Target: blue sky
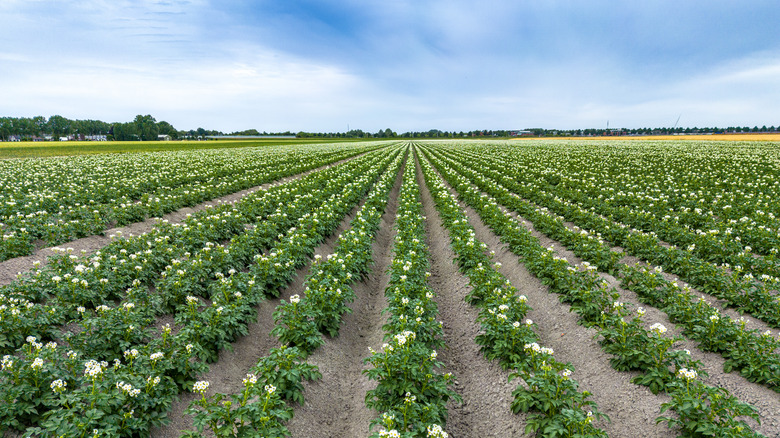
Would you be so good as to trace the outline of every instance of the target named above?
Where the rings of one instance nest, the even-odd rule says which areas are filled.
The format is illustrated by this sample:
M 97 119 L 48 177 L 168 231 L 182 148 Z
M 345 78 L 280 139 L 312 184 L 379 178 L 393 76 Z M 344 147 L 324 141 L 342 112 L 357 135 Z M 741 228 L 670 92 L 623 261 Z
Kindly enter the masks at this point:
M 0 116 L 62 115 L 69 118 L 127 122 L 137 114 L 150 114 L 181 129 L 208 128 L 227 132 L 252 128 L 262 131 L 345 131 L 347 126 L 373 132 L 390 127 L 394 131 L 550 128 L 627 127 L 673 126 L 679 116 L 681 126 L 780 126 L 780 8 L 777 1 L 577 1 L 339 0 L 219 1 L 195 0 L 0 0 Z

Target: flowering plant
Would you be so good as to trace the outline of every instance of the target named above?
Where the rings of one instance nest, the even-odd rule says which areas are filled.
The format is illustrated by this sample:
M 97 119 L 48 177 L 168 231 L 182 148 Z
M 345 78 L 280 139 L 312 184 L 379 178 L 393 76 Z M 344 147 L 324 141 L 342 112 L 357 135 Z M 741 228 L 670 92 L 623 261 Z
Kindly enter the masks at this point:
M 200 398 L 193 401 L 185 412 L 193 417 L 196 431 L 188 431 L 181 435 L 182 438 L 195 438 L 203 436 L 203 432 L 207 428 L 217 437 L 223 438 L 232 437 L 259 437 L 272 436 L 276 437 L 289 436 L 289 432 L 284 424 L 294 415 L 292 409 L 286 405 L 273 385 L 263 385 L 256 375 L 248 374 L 243 380 L 244 386 L 241 392 L 227 396 L 219 393 L 210 396 L 206 395 L 209 383 L 205 381 L 199 381 L 193 386 L 192 391 L 200 394 Z
M 670 391 L 671 401 L 661 404 L 661 414 L 668 410 L 673 410 L 678 416 L 659 416 L 655 422 L 666 422 L 670 428 L 679 428 L 682 437 L 689 438 L 698 438 L 707 436 L 738 437 L 762 437 L 764 436 L 751 430 L 749 426 L 742 420 L 737 418 L 741 416 L 748 417 L 758 421 L 758 411 L 753 407 L 740 401 L 723 388 L 708 386 L 697 380 L 698 375 L 696 371 L 683 368 L 678 371 Z

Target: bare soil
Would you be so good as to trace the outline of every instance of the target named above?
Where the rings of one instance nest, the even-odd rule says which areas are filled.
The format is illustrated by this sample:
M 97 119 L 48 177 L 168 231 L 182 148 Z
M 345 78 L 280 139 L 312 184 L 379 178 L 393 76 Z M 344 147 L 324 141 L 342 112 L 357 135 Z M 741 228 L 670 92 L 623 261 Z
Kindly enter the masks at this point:
M 780 437 L 780 396 L 769 388 L 748 381 L 737 373 L 723 373 L 724 358 L 718 354 L 701 351 L 693 340 L 687 338 L 675 345 L 675 349 L 688 349 L 694 359 L 702 361 L 705 370 L 710 376 L 703 380 L 710 385 L 725 388 L 734 396 L 758 409 L 761 424 L 757 424 L 754 420 L 742 418 L 755 430 L 769 437 Z M 642 307 L 647 311 L 643 318 L 649 328 L 652 323 L 661 322 L 669 331 L 669 335 L 682 335 L 682 329 L 670 321 L 667 315 L 659 309 L 641 303 L 635 293 L 620 287 L 620 281 L 611 275 L 604 273 L 599 273 L 620 295 L 620 302 L 629 303 L 633 308 Z M 512 212 L 514 217 L 528 229 L 539 241 L 541 245 L 547 247 L 553 245 L 557 256 L 566 258 L 570 263 L 579 264 L 582 260 L 558 242 L 535 230 L 532 223 Z M 749 327 L 758 328 L 766 327 L 765 323 L 745 315 L 745 319 L 749 321 Z M 718 299 L 699 292 L 707 300 L 718 305 Z M 733 309 L 724 309 L 724 312 L 735 318 L 739 317 Z M 622 263 L 639 261 L 634 257 L 624 257 Z M 676 280 L 683 284 L 676 276 L 668 275 L 667 279 Z M 647 391 L 643 386 L 633 385 L 634 387 Z M 652 418 L 660 415 L 657 409 Z M 675 436 L 669 430 L 669 435 L 658 436 Z
M 485 359 L 474 339 L 481 331 L 477 321 L 478 309 L 467 304 L 464 299 L 471 290 L 466 277 L 458 271 L 457 264 L 453 262 L 455 255 L 450 246 L 450 235 L 443 226 L 432 197 L 424 182 L 421 172 L 418 166 L 418 182 L 421 188 L 422 201 L 427 228 L 427 243 L 429 247 L 431 262 L 431 276 L 428 282 L 436 293 L 436 300 L 443 327 L 446 349 L 438 356 L 446 365 L 446 370 L 455 376 L 455 390 L 463 398 L 463 404 L 452 400 L 448 406 L 449 417 L 446 430 L 453 437 L 524 437 L 524 415 L 514 415 L 510 408 L 512 400 L 511 394 L 517 384 L 508 382 L 509 372 L 502 369 L 497 362 Z
M 367 391 L 375 387 L 375 383 L 369 380 L 362 372 L 369 367 L 363 363 L 363 359 L 369 356 L 369 347 L 379 350 L 382 344 L 384 334 L 382 327 L 387 317 L 381 313 L 386 306 L 384 291 L 389 281 L 387 270 L 392 260 L 392 248 L 396 232 L 393 226 L 398 207 L 398 195 L 400 191 L 402 168 L 389 197 L 389 202 L 381 219 L 380 227 L 372 247 L 373 270 L 363 279 L 351 285 L 357 297 L 350 307 L 353 312 L 345 316 L 338 336 L 329 339 L 309 357 L 309 362 L 318 366 L 323 376 L 321 380 L 305 384 L 305 405 L 295 409 L 295 416 L 287 425 L 294 437 L 368 437 L 371 421 L 379 415 L 366 407 L 364 402 Z
M 243 388 L 242 380 L 250 370 L 260 359 L 268 354 L 272 348 L 281 346 L 278 339 L 270 333 L 274 327 L 273 313 L 282 299 L 288 301 L 293 294 L 304 295 L 304 283 L 311 271 L 311 263 L 296 270 L 293 282 L 282 290 L 279 298 L 271 298 L 257 305 L 257 322 L 248 325 L 248 334 L 240 338 L 232 344 L 232 350 L 222 350 L 217 361 L 209 366 L 209 370 L 197 379 L 210 382 L 207 395 L 218 393 L 228 394 L 240 392 Z M 178 438 L 183 430 L 194 430 L 192 418 L 183 413 L 196 396 L 190 392 L 184 392 L 173 404 L 168 413 L 169 422 L 166 426 L 154 429 L 150 435 L 154 438 Z M 346 230 L 363 202 L 363 200 L 346 215 L 335 232 L 325 239 L 323 243 L 316 248 L 314 254 L 325 257 L 334 251 L 339 235 Z
M 352 285 L 356 297 L 337 337 L 330 338 L 309 357 L 309 362 L 319 367 L 323 379 L 305 383 L 305 405 L 295 407 L 295 416 L 288 424 L 292 437 L 362 437 L 370 435 L 369 424 L 378 414 L 365 407 L 364 399 L 367 391 L 376 385 L 362 373 L 367 367 L 362 360 L 369 355 L 368 347 L 379 349 L 383 341 L 382 325 L 386 322 L 384 289 L 388 283 L 387 269 L 391 262 L 395 220 L 401 179 L 399 173 L 372 249 L 374 267 L 366 277 Z M 480 240 L 495 252 L 494 260 L 502 264 L 499 269 L 527 299 L 532 309 L 527 316 L 536 324 L 541 345 L 554 349 L 556 359 L 571 363 L 576 371 L 571 375 L 612 420 L 597 423 L 613 438 L 670 438 L 678 435 L 664 424 L 655 424 L 662 404 L 670 399 L 666 394 L 654 395 L 645 387 L 630 383 L 636 373 L 614 371 L 609 364 L 609 356 L 600 349 L 597 331 L 579 325 L 577 315 L 523 266 L 520 261 L 480 219 L 474 210 L 460 203 Z M 451 437 L 525 437 L 525 416 L 510 413 L 511 393 L 518 383 L 508 383 L 509 372 L 483 357 L 475 340 L 481 329 L 476 321 L 478 310 L 463 301 L 470 290 L 466 278 L 458 272 L 449 243 L 449 238 L 418 168 L 431 264 L 430 286 L 434 289 L 444 331 L 445 348 L 437 353 L 446 366 L 443 372 L 452 372 L 456 376 L 455 389 L 464 403 L 450 402 L 447 430 Z M 298 270 L 294 282 L 282 291 L 280 299 L 270 299 L 257 306 L 258 321 L 249 326 L 249 334 L 234 342 L 232 351 L 221 351 L 219 358 L 200 379 L 210 381 L 209 392 L 233 393 L 242 390 L 242 377 L 279 342 L 270 333 L 274 325 L 272 314 L 279 301 L 304 292 L 303 282 L 311 270 L 308 265 Z M 759 409 L 762 424 L 750 423 L 753 428 L 769 437 L 780 437 L 780 395 L 762 386 L 753 384 L 736 374 L 722 372 L 723 359 L 717 354 L 701 352 L 691 340 L 685 340 L 676 347 L 689 349 L 694 357 L 702 361 L 710 375 L 706 383 L 723 387 L 742 400 Z M 170 424 L 152 431 L 152 438 L 178 438 L 182 430 L 192 430 L 192 419 L 183 413 L 194 397 L 192 393 L 182 393 L 169 412 Z M 603 273 L 604 278 L 620 293 L 622 301 L 646 308 L 646 323 L 662 322 L 673 334 L 681 332 L 662 311 L 639 303 L 635 294 L 619 287 L 618 279 Z M 29 256 L 0 263 L 0 285 L 14 280 L 17 272 L 29 270 L 34 260 L 44 261 L 52 252 L 50 247 Z M 182 221 L 186 215 L 220 202 L 232 202 L 264 185 L 166 215 L 170 222 Z M 573 263 L 582 261 L 558 243 L 537 232 L 529 222 L 514 216 L 546 246 L 553 245 L 557 254 Z M 359 205 L 342 222 L 338 230 L 316 249 L 315 253 L 325 256 L 333 252 L 339 233 L 346 230 Z M 64 245 L 92 253 L 109 242 L 106 236 L 94 236 Z M 140 234 L 151 229 L 154 219 L 120 229 L 125 234 Z M 410 155 L 406 165 L 414 165 L 414 157 Z

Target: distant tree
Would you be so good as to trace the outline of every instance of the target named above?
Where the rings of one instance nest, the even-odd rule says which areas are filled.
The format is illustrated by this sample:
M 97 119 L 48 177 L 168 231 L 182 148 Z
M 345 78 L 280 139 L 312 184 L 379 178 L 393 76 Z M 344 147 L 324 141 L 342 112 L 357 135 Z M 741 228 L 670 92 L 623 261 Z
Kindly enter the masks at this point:
M 171 139 L 178 139 L 178 131 L 169 123 L 165 121 L 161 121 L 157 123 L 157 130 L 160 135 L 167 135 L 171 137 Z
M 7 141 L 11 134 L 13 127 L 12 123 L 12 118 L 8 117 L 0 117 L 0 140 Z
M 137 134 L 140 140 L 147 141 L 158 140 L 159 129 L 155 119 L 150 115 L 137 115 L 133 122 Z
M 45 117 L 41 116 L 37 116 L 33 117 L 33 122 L 35 126 L 35 135 L 40 135 L 44 132 L 45 132 L 47 124 L 47 120 Z
M 240 135 L 253 136 L 257 136 L 261 135 L 260 132 L 255 129 L 249 129 L 247 130 L 234 132 L 230 135 Z
M 59 115 L 54 115 L 49 118 L 48 127 L 54 138 L 57 139 L 64 135 L 70 134 L 71 125 L 69 120 Z
M 131 122 L 132 123 L 115 123 L 112 127 L 110 133 L 115 141 L 129 141 L 138 140 L 139 137 L 136 130 L 136 124 Z

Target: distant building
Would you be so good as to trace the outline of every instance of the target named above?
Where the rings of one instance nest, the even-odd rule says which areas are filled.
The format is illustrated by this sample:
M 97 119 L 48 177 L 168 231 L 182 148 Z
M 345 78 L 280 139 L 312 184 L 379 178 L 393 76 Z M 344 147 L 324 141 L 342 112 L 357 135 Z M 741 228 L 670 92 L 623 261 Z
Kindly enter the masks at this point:
M 158 141 L 171 141 L 171 135 L 161 134 L 156 137 L 158 137 Z
M 508 133 L 510 137 L 518 137 L 529 136 L 533 136 L 532 132 L 528 130 L 509 130 Z

